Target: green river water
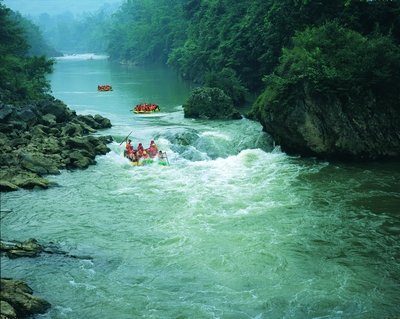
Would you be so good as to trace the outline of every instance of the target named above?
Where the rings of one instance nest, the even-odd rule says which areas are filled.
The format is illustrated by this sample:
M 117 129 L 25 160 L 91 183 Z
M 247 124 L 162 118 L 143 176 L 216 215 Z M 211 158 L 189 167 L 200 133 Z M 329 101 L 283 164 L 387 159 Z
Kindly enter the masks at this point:
M 59 185 L 46 190 L 26 190 L 1 194 L 1 238 L 7 240 L 24 240 L 34 237 L 44 244 L 52 242 L 71 254 L 93 258 L 77 259 L 45 254 L 37 258 L 1 259 L 1 276 L 25 280 L 37 295 L 52 303 L 51 311 L 37 318 L 359 318 L 400 318 L 400 163 L 345 164 L 292 157 L 280 151 L 263 132 L 259 124 L 245 119 L 237 121 L 203 121 L 184 118 L 181 105 L 189 95 L 190 86 L 165 67 L 140 68 L 114 65 L 99 57 L 75 56 L 59 60 L 51 77 L 53 94 L 79 113 L 104 115 L 112 121 L 113 128 L 97 133 L 115 137 L 109 154 L 97 157 L 97 165 L 81 171 L 66 171 L 48 178 Z M 132 131 L 132 143 L 143 142 L 146 147 L 152 138 L 168 155 L 170 166 L 133 167 L 121 156 L 124 146 L 118 143 Z M 161 112 L 147 116 L 134 115 L 129 110 L 140 101 L 160 104 Z M 112 84 L 113 92 L 97 92 L 97 84 Z

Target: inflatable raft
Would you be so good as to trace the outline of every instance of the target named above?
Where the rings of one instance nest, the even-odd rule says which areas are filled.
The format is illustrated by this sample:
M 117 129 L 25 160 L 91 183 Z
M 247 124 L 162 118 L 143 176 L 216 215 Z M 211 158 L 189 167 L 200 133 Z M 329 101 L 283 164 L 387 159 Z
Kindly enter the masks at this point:
M 111 91 L 113 90 L 111 85 L 98 85 L 97 89 L 99 90 L 97 91 L 105 91 L 103 92 L 107 91 Z
M 136 114 L 148 114 L 158 112 L 160 111 L 160 109 L 158 105 L 153 103 L 142 103 L 135 106 L 132 111 Z

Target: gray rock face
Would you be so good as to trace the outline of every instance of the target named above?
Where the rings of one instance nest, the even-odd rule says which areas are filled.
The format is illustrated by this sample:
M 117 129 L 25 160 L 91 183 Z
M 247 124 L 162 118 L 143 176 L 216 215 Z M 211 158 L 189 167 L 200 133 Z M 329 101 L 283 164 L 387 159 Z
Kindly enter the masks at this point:
M 400 104 L 395 106 L 379 106 L 373 98 L 367 99 L 363 105 L 355 105 L 348 101 L 341 101 L 333 96 L 329 99 L 319 100 L 311 96 L 305 87 L 303 99 L 294 99 L 290 108 L 267 107 L 259 119 L 264 128 L 282 148 L 285 152 L 309 156 L 316 156 L 322 158 L 353 160 L 395 159 L 400 157 Z
M 46 100 L 28 105 L 13 106 L 0 104 L 0 191 L 12 191 L 21 188 L 32 188 L 36 187 L 47 188 L 49 183 L 43 176 L 50 174 L 58 174 L 60 169 L 83 169 L 95 163 L 95 156 L 105 154 L 110 150 L 106 145 L 112 141 L 112 137 L 95 137 L 88 135 L 99 129 L 108 128 L 112 126 L 109 120 L 99 115 L 94 116 L 88 115 L 77 115 L 60 101 L 50 98 Z

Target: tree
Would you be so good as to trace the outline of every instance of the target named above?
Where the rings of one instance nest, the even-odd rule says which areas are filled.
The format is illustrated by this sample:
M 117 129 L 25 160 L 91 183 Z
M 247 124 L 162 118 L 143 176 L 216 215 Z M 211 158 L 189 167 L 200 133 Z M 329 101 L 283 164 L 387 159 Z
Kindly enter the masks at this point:
M 16 23 L 12 16 L 12 11 L 0 3 L 0 97 L 0 101 L 8 103 L 13 103 L 35 99 L 40 99 L 48 92 L 50 88 L 48 80 L 46 78 L 46 74 L 52 71 L 53 61 L 43 57 L 27 57 L 29 47 L 24 36 L 24 31 Z

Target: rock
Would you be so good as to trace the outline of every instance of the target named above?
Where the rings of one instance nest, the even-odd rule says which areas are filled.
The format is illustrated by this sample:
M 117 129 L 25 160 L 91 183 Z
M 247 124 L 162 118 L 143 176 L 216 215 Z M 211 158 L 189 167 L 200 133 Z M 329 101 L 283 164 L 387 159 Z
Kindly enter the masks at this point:
M 90 142 L 91 138 L 87 137 L 74 137 L 66 140 L 66 145 L 69 149 L 76 150 L 85 150 L 94 156 L 95 156 L 94 149 L 94 145 Z
M 16 313 L 14 309 L 8 302 L 1 300 L 0 303 L 0 311 L 1 319 L 17 319 L 17 317 Z
M 219 120 L 236 119 L 240 119 L 242 118 L 239 112 L 234 107 L 231 98 L 225 94 L 223 90 L 216 88 L 203 87 L 201 88 L 195 88 L 187 101 L 183 106 L 184 110 L 184 116 L 188 118 L 221 119 Z
M 22 242 L 7 242 L 1 241 L 0 251 L 6 252 L 6 253 L 9 258 L 26 257 L 35 257 L 39 255 L 43 251 L 43 247 L 34 239 L 29 239 L 29 240 Z
M 0 101 L 0 116 L 2 120 L 0 124 L 0 182 L 1 191 L 12 191 L 21 188 L 32 188 L 36 187 L 49 188 L 49 182 L 41 176 L 51 174 L 58 174 L 60 169 L 71 168 L 85 168 L 96 163 L 95 156 L 105 154 L 111 150 L 106 145 L 112 141 L 112 137 L 96 137 L 88 135 L 98 129 L 112 126 L 110 121 L 102 116 L 78 115 L 61 102 L 50 97 L 48 99 L 24 105 L 3 105 Z
M 94 117 L 95 121 L 99 124 L 99 128 L 105 129 L 106 128 L 111 128 L 111 121 L 108 119 L 98 114 L 97 113 Z
M 48 100 L 44 100 L 39 103 L 38 102 L 37 108 L 40 112 L 42 116 L 45 115 L 49 114 L 53 115 L 58 123 L 63 123 L 68 121 L 72 119 L 75 113 L 66 106 L 65 104 L 58 100 L 54 99 L 50 99 Z
M 36 154 L 22 153 L 20 157 L 20 165 L 27 170 L 35 173 L 41 176 L 48 174 L 57 174 L 60 172 L 57 168 L 57 163 L 50 158 L 40 154 Z
M 100 128 L 99 127 L 99 125 L 95 120 L 92 115 L 78 115 L 79 122 L 80 121 L 84 123 L 88 126 L 94 129 Z
M 49 126 L 57 124 L 56 123 L 56 119 L 57 119 L 55 115 L 53 114 L 48 114 L 50 113 L 46 114 L 41 117 L 41 121 L 43 125 Z
M 75 168 L 84 169 L 88 167 L 90 165 L 95 163 L 94 160 L 89 157 L 84 155 L 83 152 L 84 151 L 74 151 L 70 153 L 69 154 L 69 162 L 67 165 L 68 168 Z
M 2 278 L 1 281 L 0 299 L 9 305 L 13 308 L 17 318 L 31 316 L 37 314 L 43 314 L 51 307 L 50 303 L 41 298 L 32 295 L 33 291 L 27 284 L 19 280 L 14 280 Z M 13 311 L 6 305 L 6 309 L 10 314 Z M 3 316 L 3 306 L 1 311 Z
M 34 239 L 30 239 L 24 242 L 14 241 L 9 242 L 1 240 L 0 245 L 0 251 L 6 253 L 9 258 L 28 257 L 35 257 L 39 256 L 43 249 L 41 245 Z
M 0 181 L 0 192 L 6 192 L 15 191 L 19 189 L 19 187 L 12 183 L 7 181 L 1 180 Z
M 257 117 L 266 132 L 270 134 L 277 144 L 281 146 L 284 151 L 290 154 L 299 154 L 305 156 L 315 156 L 320 158 L 354 160 L 396 159 L 400 157 L 400 113 L 394 109 L 398 106 L 379 106 L 373 97 L 365 97 L 365 102 L 361 105 L 352 105 L 333 96 L 323 99 L 316 98 L 305 85 L 299 91 L 303 93 L 294 94 L 289 107 L 282 107 L 281 103 L 262 105 L 262 98 L 255 104 L 264 111 L 258 113 Z M 387 110 L 382 112 L 382 107 Z
M 68 123 L 62 128 L 61 133 L 64 136 L 69 136 L 73 137 L 75 136 L 79 136 L 84 133 L 83 132 L 82 126 L 76 123 Z
M 36 239 L 30 239 L 23 242 L 17 241 L 8 241 L 0 240 L 0 251 L 5 253 L 9 258 L 28 257 L 37 257 L 42 253 L 63 255 L 63 256 L 72 258 L 81 259 L 94 259 L 90 256 L 80 256 L 71 254 L 60 249 L 58 246 L 51 242 L 46 245 L 42 245 L 38 243 Z
M 49 185 L 49 181 L 43 178 L 39 177 L 38 178 L 35 174 L 23 173 L 13 177 L 11 180 L 12 183 L 21 188 L 32 189 L 35 187 L 39 187 L 43 189 L 47 189 Z

